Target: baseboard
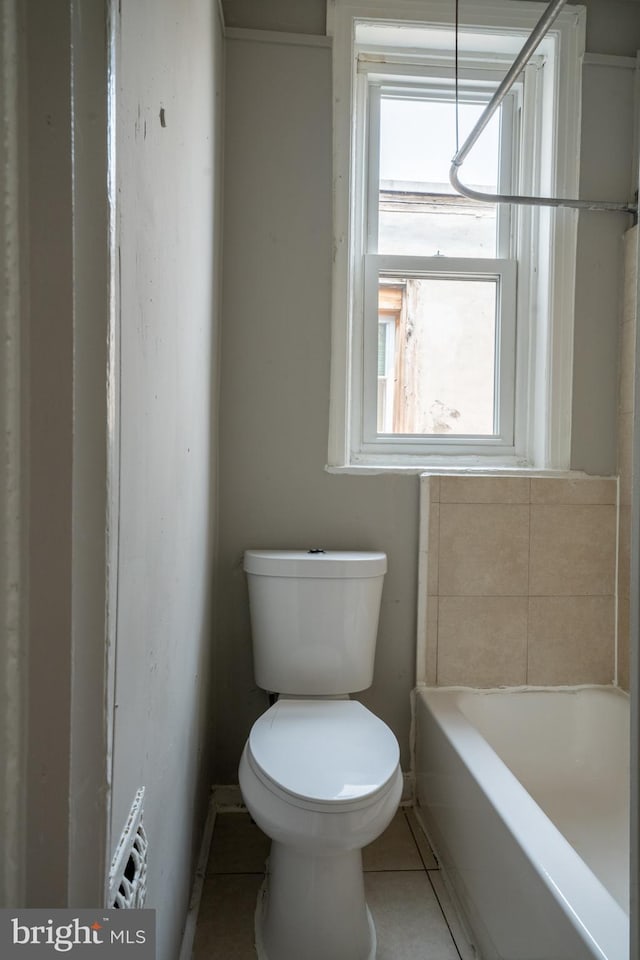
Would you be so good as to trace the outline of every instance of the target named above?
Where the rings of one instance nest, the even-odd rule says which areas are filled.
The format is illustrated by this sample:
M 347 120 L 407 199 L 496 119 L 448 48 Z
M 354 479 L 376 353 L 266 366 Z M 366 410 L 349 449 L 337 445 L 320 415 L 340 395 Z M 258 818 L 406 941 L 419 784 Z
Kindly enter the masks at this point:
M 217 785 L 212 788 L 212 792 L 213 798 L 217 812 L 241 812 L 246 811 L 239 785 L 235 784 L 229 785 Z
M 217 812 L 245 812 L 246 808 L 238 785 L 220 785 L 213 787 L 212 793 L 215 806 Z M 403 773 L 403 787 L 400 804 L 405 807 L 415 805 L 415 778 L 413 773 Z
M 212 797 L 217 813 L 228 812 L 245 812 L 246 808 L 238 785 L 232 784 L 228 785 L 220 785 L 212 787 Z M 401 806 L 415 806 L 415 777 L 413 773 L 403 773 L 403 788 L 401 798 Z
M 194 881 L 180 949 L 179 960 L 191 960 L 193 951 L 196 929 L 204 882 L 215 822 L 217 810 L 215 799 L 215 789 L 212 789 L 209 802 L 207 817 L 201 843 Z

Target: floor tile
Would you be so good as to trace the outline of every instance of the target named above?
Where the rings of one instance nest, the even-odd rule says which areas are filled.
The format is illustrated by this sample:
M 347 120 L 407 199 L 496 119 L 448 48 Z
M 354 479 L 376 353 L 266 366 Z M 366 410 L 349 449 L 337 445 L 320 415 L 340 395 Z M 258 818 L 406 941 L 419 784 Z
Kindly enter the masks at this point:
M 473 958 L 449 901 L 427 839 L 412 809 L 400 809 L 384 835 L 363 851 L 366 896 L 373 915 L 378 937 L 377 960 L 468 960 Z M 200 907 L 192 960 L 256 960 L 254 941 L 254 918 L 258 894 L 263 881 L 269 841 L 246 813 L 218 813 Z M 448 925 L 462 944 L 459 953 Z
M 234 813 L 220 813 L 216 817 L 207 874 L 262 873 L 264 869 L 270 846 L 270 841 L 251 819 L 248 813 L 232 812 Z
M 205 881 L 196 932 L 193 955 L 193 960 L 257 960 L 254 945 L 254 918 L 259 890 L 264 878 L 262 874 L 211 875 Z
M 365 871 L 406 870 L 423 870 L 423 864 L 406 817 L 403 810 L 399 810 L 389 826 L 378 839 L 363 849 L 363 867 Z
M 409 826 L 426 870 L 434 870 L 438 868 L 438 864 L 425 833 L 413 809 L 409 807 L 405 812 Z
M 427 957 L 431 960 L 459 960 L 459 955 L 426 873 L 422 871 L 379 871 L 365 874 L 365 890 L 376 928 L 378 945 L 377 960 L 423 960 Z
M 472 947 L 463 926 L 453 905 L 439 870 L 430 870 L 428 875 L 441 908 L 462 960 L 477 960 L 477 953 Z

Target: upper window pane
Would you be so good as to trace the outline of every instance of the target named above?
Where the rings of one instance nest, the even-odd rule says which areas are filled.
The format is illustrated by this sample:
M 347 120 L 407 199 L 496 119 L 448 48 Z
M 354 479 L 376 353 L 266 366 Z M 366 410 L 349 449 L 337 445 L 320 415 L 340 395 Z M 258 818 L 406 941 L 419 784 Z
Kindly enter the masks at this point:
M 456 151 L 456 108 L 453 100 L 383 94 L 380 101 L 378 253 L 458 257 L 495 257 L 497 252 L 497 208 L 495 204 L 482 204 L 462 198 L 453 191 L 448 178 L 452 158 Z M 484 191 L 497 192 L 500 157 L 500 117 L 496 112 L 465 164 L 466 182 Z M 461 144 L 483 111 L 484 103 L 459 103 L 459 140 Z

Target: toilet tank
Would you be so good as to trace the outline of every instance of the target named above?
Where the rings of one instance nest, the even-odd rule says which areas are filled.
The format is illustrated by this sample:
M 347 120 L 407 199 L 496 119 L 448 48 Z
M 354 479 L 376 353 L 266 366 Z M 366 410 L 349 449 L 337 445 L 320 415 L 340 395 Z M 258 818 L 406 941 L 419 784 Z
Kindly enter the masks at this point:
M 244 568 L 247 574 L 256 683 L 263 689 L 283 694 L 309 696 L 343 695 L 368 688 L 372 681 L 382 587 L 387 565 L 385 554 L 376 552 L 249 550 L 244 554 Z

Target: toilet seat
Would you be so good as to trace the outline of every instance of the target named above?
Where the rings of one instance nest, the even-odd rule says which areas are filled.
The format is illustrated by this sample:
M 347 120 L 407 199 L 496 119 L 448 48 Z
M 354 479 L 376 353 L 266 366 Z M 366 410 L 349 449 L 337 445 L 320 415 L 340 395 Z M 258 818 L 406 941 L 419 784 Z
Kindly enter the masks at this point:
M 283 699 L 278 701 L 257 720 L 251 731 L 247 746 L 247 759 L 254 772 L 267 789 L 291 804 L 320 812 L 336 812 L 357 810 L 376 802 L 392 785 L 399 763 L 399 750 L 396 738 L 387 725 L 356 700 L 289 700 Z

